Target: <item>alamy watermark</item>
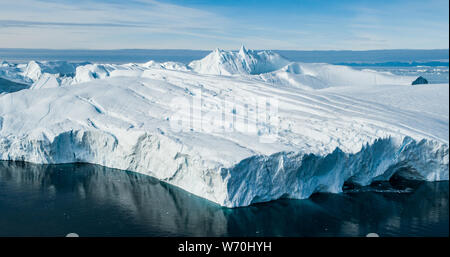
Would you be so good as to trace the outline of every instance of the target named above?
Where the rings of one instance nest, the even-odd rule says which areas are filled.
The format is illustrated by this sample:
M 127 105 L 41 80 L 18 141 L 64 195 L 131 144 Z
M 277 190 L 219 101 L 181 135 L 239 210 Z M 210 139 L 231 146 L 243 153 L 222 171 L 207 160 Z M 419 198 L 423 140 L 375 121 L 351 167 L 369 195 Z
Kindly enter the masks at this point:
M 279 121 L 278 110 L 278 99 L 275 97 L 265 97 L 263 96 L 235 98 L 237 97 L 212 97 L 202 98 L 202 89 L 197 89 L 188 92 L 193 97 L 177 97 L 172 99 L 170 106 L 174 112 L 171 116 L 166 118 L 170 121 L 170 128 L 176 132 L 199 132 L 215 134 L 224 133 L 222 134 L 235 132 L 250 136 L 258 136 L 260 143 L 270 143 L 275 142 L 278 136 Z

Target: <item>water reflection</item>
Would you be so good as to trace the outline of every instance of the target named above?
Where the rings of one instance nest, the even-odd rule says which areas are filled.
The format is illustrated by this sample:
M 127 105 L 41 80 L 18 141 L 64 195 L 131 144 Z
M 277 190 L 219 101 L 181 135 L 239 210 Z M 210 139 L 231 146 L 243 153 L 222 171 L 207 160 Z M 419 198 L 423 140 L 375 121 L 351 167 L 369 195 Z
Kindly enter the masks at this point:
M 448 236 L 449 213 L 448 198 L 448 182 L 426 183 L 415 183 L 407 186 L 412 190 L 401 190 L 388 193 L 381 193 L 376 190 L 364 190 L 339 194 L 318 194 L 306 200 L 282 200 L 241 208 L 227 209 L 144 175 L 87 164 L 37 165 L 18 162 L 0 162 L 0 232 L 0 236 L 63 236 L 72 231 L 82 236 L 363 236 L 373 231 L 383 236 Z

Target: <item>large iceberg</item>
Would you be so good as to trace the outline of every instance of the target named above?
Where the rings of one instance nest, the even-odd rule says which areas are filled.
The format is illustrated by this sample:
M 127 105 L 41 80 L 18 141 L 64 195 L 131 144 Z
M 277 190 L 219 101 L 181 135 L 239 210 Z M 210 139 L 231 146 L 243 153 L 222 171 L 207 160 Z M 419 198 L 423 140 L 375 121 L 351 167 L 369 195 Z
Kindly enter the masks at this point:
M 251 51 L 243 47 L 237 52 L 217 50 L 204 58 L 186 65 L 172 62 L 160 63 L 151 61 L 143 64 L 116 64 L 42 65 L 38 62 L 39 70 L 31 63 L 24 65 L 1 64 L 0 77 L 14 81 L 20 80 L 30 87 L 16 92 L 0 94 L 0 159 L 26 161 L 36 163 L 57 163 L 86 162 L 150 175 L 224 206 L 234 207 L 286 197 L 303 199 L 316 192 L 341 192 L 345 182 L 366 186 L 376 180 L 388 180 L 395 174 L 428 181 L 448 180 L 449 84 L 435 84 L 409 86 L 415 77 L 403 77 L 367 70 L 358 71 L 348 67 L 323 64 L 292 63 L 280 56 L 266 51 Z
M 277 70 L 288 64 L 290 62 L 277 54 L 270 51 L 259 51 L 247 50 L 243 45 L 238 52 L 229 51 L 225 51 L 217 48 L 211 53 L 203 59 L 194 61 L 189 64 L 190 68 L 199 73 L 206 74 L 224 75 L 245 74 L 258 74 L 265 73 Z

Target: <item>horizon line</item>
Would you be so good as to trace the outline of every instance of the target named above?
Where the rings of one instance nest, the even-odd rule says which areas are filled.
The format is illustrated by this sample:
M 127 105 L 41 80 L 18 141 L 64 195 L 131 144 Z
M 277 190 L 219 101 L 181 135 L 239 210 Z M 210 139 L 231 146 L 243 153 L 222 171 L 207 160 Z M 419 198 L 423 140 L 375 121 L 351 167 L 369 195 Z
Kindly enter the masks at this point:
M 199 49 L 177 48 L 118 48 L 106 49 L 84 48 L 18 48 L 0 47 L 0 50 L 39 50 L 62 51 L 114 51 L 139 50 L 156 50 L 160 51 L 169 50 L 195 51 L 213 51 L 217 48 L 209 49 Z M 450 49 L 440 48 L 432 48 L 428 49 L 420 48 L 404 48 L 382 49 L 368 49 L 364 50 L 358 49 L 360 50 L 342 49 L 316 49 L 312 50 L 302 49 L 256 49 L 248 48 L 248 49 L 261 51 L 265 50 L 278 51 L 336 51 L 334 52 L 343 51 L 357 52 L 372 51 L 435 51 L 440 50 L 440 51 L 444 50 L 449 51 Z M 233 49 L 226 49 L 218 48 L 222 50 L 232 51 L 239 50 L 239 48 Z

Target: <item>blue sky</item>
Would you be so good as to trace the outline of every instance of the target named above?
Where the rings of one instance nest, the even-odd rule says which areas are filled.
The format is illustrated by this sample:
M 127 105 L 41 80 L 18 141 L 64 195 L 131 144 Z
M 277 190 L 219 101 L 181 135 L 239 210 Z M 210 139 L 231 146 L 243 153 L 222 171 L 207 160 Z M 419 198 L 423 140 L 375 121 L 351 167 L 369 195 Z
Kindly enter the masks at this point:
M 276 1 L 260 0 L 166 0 L 130 0 L 126 1 L 118 0 L 0 0 L 0 48 L 101 49 L 122 49 L 126 48 L 157 49 L 213 49 L 217 47 L 225 49 L 237 49 L 244 43 L 248 48 L 259 49 L 328 50 L 409 49 L 447 49 L 449 44 L 449 0 L 393 0 L 389 1 L 339 0 L 280 0 Z

